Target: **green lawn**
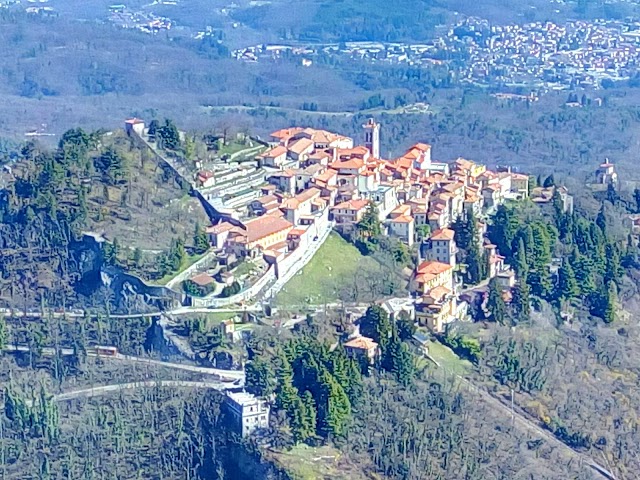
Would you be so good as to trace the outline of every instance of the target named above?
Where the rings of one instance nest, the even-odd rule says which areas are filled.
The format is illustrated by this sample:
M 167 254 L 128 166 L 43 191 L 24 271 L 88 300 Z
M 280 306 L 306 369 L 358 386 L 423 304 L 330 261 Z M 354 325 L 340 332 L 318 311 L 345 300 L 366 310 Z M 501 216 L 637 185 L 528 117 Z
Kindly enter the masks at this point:
M 428 348 L 429 355 L 440 364 L 440 367 L 455 374 L 463 376 L 472 368 L 472 364 L 467 360 L 459 358 L 452 350 L 436 341 L 429 341 Z
M 327 446 L 317 447 L 310 447 L 304 444 L 295 445 L 290 451 L 276 452 L 271 452 L 270 455 L 274 457 L 275 461 L 284 467 L 291 477 L 300 480 L 333 479 L 340 479 L 361 480 L 367 477 L 358 469 L 357 465 L 353 465 L 343 461 L 340 451 L 332 447 Z
M 290 280 L 276 297 L 276 304 L 280 306 L 299 306 L 309 304 L 318 304 L 334 302 L 338 300 L 337 288 L 339 288 L 339 280 L 352 278 L 366 263 L 376 263 L 373 259 L 362 255 L 357 249 L 335 233 L 331 233 L 326 241 L 307 265 L 295 276 Z

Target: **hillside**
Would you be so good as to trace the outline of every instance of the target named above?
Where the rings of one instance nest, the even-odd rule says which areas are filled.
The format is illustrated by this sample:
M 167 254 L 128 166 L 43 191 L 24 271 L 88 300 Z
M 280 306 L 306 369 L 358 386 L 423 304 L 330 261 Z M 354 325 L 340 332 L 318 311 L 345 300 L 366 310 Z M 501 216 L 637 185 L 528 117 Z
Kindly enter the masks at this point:
M 189 197 L 146 151 L 137 147 L 121 132 L 110 135 L 98 132 L 87 134 L 79 128 L 65 133 L 57 150 L 50 150 L 34 143 L 27 144 L 20 152 L 20 159 L 4 177 L 9 183 L 1 192 L 3 201 L 0 206 L 0 277 L 2 281 L 0 296 L 10 302 L 18 297 L 27 304 L 37 301 L 54 304 L 71 303 L 75 297 L 74 288 L 80 286 L 89 293 L 95 286 L 93 276 L 102 263 L 102 253 L 82 240 L 83 232 L 91 231 L 121 245 L 123 258 L 130 258 L 137 249 L 146 262 L 154 263 L 155 254 L 165 249 L 177 238 L 185 238 L 193 235 L 196 223 L 208 222 L 199 202 Z

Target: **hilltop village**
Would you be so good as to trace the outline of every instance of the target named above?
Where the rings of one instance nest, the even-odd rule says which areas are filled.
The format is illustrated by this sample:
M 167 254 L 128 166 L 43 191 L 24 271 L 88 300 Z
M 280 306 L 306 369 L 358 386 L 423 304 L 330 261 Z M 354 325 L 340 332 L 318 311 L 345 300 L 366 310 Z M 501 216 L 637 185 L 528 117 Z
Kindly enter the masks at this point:
M 353 138 L 327 131 L 299 127 L 282 129 L 273 133 L 251 167 L 231 165 L 197 171 L 193 186 L 217 211 L 219 219 L 205 230 L 213 252 L 220 266 L 236 264 L 239 259 L 250 260 L 259 266 L 249 287 L 220 298 L 213 293 L 189 298 L 192 306 L 215 306 L 267 298 L 280 288 L 307 263 L 334 229 L 347 238 L 367 215 L 375 214 L 383 229 L 383 235 L 396 238 L 418 253 L 418 260 L 411 284 L 411 313 L 419 324 L 441 333 L 449 322 L 467 317 L 467 304 L 462 297 L 462 278 L 466 266 L 461 263 L 452 223 L 462 218 L 473 218 L 477 224 L 477 246 L 481 251 L 489 279 L 495 277 L 506 293 L 516 284 L 515 274 L 497 250 L 486 238 L 487 220 L 504 201 L 530 198 L 542 207 L 551 206 L 556 186 L 530 188 L 530 176 L 505 168 L 494 171 L 461 157 L 449 164 L 432 160 L 432 146 L 422 143 L 415 144 L 397 159 L 382 159 L 380 153 L 381 124 L 370 118 L 362 127 L 362 144 L 358 145 Z M 203 289 L 217 281 L 228 287 L 236 281 L 232 270 L 217 273 L 199 271 L 188 279 Z M 572 198 L 564 187 L 557 187 L 566 211 L 572 210 Z M 144 124 L 139 120 L 129 120 L 127 128 L 145 134 Z

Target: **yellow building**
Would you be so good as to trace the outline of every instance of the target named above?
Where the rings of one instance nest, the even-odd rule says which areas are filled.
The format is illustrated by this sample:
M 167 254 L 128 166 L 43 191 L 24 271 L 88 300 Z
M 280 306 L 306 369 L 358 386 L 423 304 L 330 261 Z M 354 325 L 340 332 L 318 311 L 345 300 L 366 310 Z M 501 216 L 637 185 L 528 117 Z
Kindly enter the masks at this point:
M 421 297 L 416 303 L 416 321 L 437 333 L 442 332 L 445 325 L 455 319 L 456 303 L 455 287 L 453 277 L 453 266 L 439 261 L 425 261 L 418 266 L 415 278 L 415 292 Z

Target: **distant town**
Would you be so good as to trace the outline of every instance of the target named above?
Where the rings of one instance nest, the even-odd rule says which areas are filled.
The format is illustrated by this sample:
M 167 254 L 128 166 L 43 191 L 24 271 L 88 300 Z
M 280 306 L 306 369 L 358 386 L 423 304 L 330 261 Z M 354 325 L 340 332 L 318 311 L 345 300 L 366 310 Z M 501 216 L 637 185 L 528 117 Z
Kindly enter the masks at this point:
M 528 175 L 505 169 L 489 170 L 486 166 L 461 158 L 449 163 L 433 161 L 430 144 L 416 143 L 397 159 L 380 159 L 380 124 L 370 118 L 363 126 L 362 144 L 358 145 L 352 138 L 323 130 L 302 127 L 286 128 L 272 133 L 254 162 L 226 162 L 200 166 L 191 183 L 203 200 L 215 209 L 219 221 L 205 229 L 213 252 L 220 265 L 235 265 L 238 259 L 250 259 L 257 267 L 249 287 L 233 295 L 220 297 L 220 290 L 236 282 L 236 273 L 232 268 L 222 275 L 196 268 L 180 276 L 210 293 L 191 297 L 189 304 L 196 307 L 217 307 L 272 296 L 310 260 L 334 229 L 346 236 L 358 228 L 364 217 L 374 212 L 386 235 L 396 238 L 409 247 L 418 244 L 419 259 L 411 284 L 411 298 L 401 304 L 420 325 L 438 333 L 453 321 L 466 319 L 468 315 L 462 280 L 466 266 L 458 264 L 456 239 L 452 224 L 463 217 L 477 220 L 477 246 L 482 253 L 488 278 L 479 288 L 486 288 L 488 280 L 494 278 L 507 296 L 517 281 L 514 271 L 486 237 L 487 220 L 504 201 L 527 199 L 544 209 L 555 209 L 559 200 L 564 211 L 573 211 L 573 198 L 564 186 L 532 186 Z M 604 185 L 617 181 L 613 164 L 603 163 L 598 170 L 597 182 Z M 128 134 L 148 138 L 148 130 L 141 119 L 129 119 L 126 124 Z
M 286 45 L 282 44 L 263 44 L 235 50 L 232 55 L 239 60 L 251 62 L 272 61 L 287 56 L 294 56 L 305 67 L 323 58 L 336 56 L 376 64 L 405 65 L 409 67 L 445 66 L 455 81 L 482 86 L 495 86 L 532 88 L 539 91 L 568 89 L 572 87 L 601 88 L 611 82 L 627 79 L 634 75 L 638 66 L 640 39 L 640 22 L 608 20 L 586 21 L 571 21 L 564 24 L 549 22 L 535 22 L 522 25 L 496 25 L 476 16 L 461 20 L 436 39 L 420 44 L 406 43 L 358 42 L 327 44 Z

